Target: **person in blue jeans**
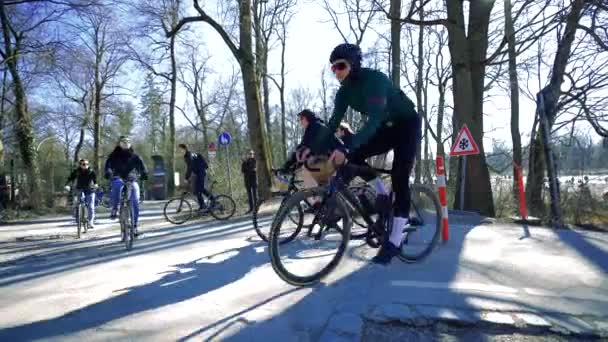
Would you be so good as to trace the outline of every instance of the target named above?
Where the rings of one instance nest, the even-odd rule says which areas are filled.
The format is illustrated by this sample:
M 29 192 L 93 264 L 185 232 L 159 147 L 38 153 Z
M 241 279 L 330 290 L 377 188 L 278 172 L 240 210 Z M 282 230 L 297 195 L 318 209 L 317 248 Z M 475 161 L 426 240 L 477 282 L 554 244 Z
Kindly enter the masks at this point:
M 88 206 L 88 222 L 90 230 L 94 228 L 95 212 L 95 190 L 97 186 L 96 174 L 89 166 L 88 160 L 84 159 L 80 159 L 78 168 L 74 169 L 67 179 L 66 186 L 66 190 L 69 190 L 69 184 L 76 181 L 75 191 L 75 195 L 78 195 L 80 191 L 83 191 L 85 195 L 85 201 Z M 77 210 L 78 198 L 76 198 L 74 202 L 74 217 L 77 218 Z
M 135 153 L 130 143 L 130 139 L 125 136 L 121 136 L 116 147 L 109 155 L 104 167 L 106 179 L 111 179 L 111 191 L 110 195 L 111 213 L 111 219 L 116 219 L 117 215 L 117 208 L 120 201 L 120 195 L 125 180 L 128 180 L 133 171 L 137 172 L 140 176 L 140 180 L 146 180 L 148 176 L 145 165 L 141 157 Z M 139 213 L 139 204 L 140 190 L 137 181 L 134 180 L 131 196 L 133 206 L 134 222 L 134 229 L 137 236 L 138 232 L 137 229 Z

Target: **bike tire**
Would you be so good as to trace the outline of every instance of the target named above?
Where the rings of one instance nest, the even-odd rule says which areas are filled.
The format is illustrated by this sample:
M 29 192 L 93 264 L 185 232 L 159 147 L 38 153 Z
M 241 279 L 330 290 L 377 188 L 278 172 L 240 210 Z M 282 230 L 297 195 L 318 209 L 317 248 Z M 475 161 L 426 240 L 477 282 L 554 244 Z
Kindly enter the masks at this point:
M 234 200 L 230 196 L 221 194 L 222 195 L 216 195 L 212 201 L 211 206 L 209 210 L 211 216 L 218 220 L 228 220 L 233 216 L 236 211 L 236 204 Z
M 88 231 L 88 214 L 87 207 L 85 204 L 84 206 L 80 206 L 80 216 L 82 224 L 83 229 L 83 233 L 86 234 Z
M 401 252 L 398 258 L 407 263 L 413 263 L 421 261 L 430 255 L 433 250 L 438 243 L 441 229 L 441 224 L 442 210 L 437 196 L 431 189 L 423 185 L 413 184 L 410 187 L 411 198 L 410 221 L 413 224 L 405 230 L 404 238 L 400 247 Z M 422 233 L 426 234 L 429 229 L 436 229 L 431 234 L 424 239 L 429 241 L 427 246 L 420 248 L 420 251 L 411 252 L 413 243 L 408 242 L 410 236 L 417 233 L 419 238 L 423 240 L 421 230 L 425 228 L 427 229 Z M 412 222 L 420 222 L 415 224 Z
M 124 231 L 125 241 L 125 247 L 128 252 L 133 248 L 133 243 L 135 238 L 134 233 L 133 217 L 132 214 L 131 200 L 126 201 L 126 205 L 122 208 L 121 219 L 124 220 L 125 232 Z
M 297 213 L 288 214 L 289 219 L 295 224 L 297 224 L 297 227 L 293 234 L 292 234 L 278 243 L 282 244 L 287 243 L 293 240 L 300 232 L 302 228 L 304 221 L 304 211 L 300 203 L 295 209 Z M 260 202 L 256 207 L 256 209 L 253 214 L 252 217 L 254 228 L 257 234 L 263 241 L 267 242 L 269 241 L 269 237 L 270 225 L 267 232 L 258 220 L 258 216 L 260 209 L 265 202 Z M 278 210 L 283 207 L 285 203 L 289 196 L 285 196 L 282 200 Z
M 166 203 L 163 209 L 163 214 L 166 220 L 171 223 L 176 224 L 182 224 L 186 222 L 191 219 L 193 215 L 192 206 L 190 202 L 186 199 L 182 197 L 178 197 L 170 200 Z M 173 215 L 174 210 L 176 214 L 183 213 L 180 215 Z
M 296 286 L 308 286 L 313 285 L 321 280 L 334 270 L 341 260 L 345 252 L 349 242 L 350 236 L 351 220 L 346 207 L 340 194 L 335 194 L 340 200 L 334 202 L 343 216 L 343 227 L 335 230 L 341 234 L 341 240 L 336 252 L 328 264 L 319 271 L 309 275 L 303 276 L 297 275 L 289 271 L 281 259 L 280 251 L 281 241 L 280 236 L 281 223 L 285 220 L 289 220 L 288 215 L 294 207 L 298 206 L 308 196 L 318 196 L 322 198 L 327 189 L 323 187 L 318 187 L 297 192 L 288 198 L 284 206 L 281 207 L 272 223 L 271 230 L 269 236 L 269 252 L 273 269 L 281 279 L 290 284 Z M 325 231 L 324 226 L 318 230 Z M 313 223 L 316 219 L 316 214 Z M 292 244 L 286 245 L 291 246 Z
M 77 210 L 76 214 L 77 228 L 77 239 L 80 239 L 81 237 L 82 224 L 81 213 L 81 207 L 83 206 L 79 204 Z

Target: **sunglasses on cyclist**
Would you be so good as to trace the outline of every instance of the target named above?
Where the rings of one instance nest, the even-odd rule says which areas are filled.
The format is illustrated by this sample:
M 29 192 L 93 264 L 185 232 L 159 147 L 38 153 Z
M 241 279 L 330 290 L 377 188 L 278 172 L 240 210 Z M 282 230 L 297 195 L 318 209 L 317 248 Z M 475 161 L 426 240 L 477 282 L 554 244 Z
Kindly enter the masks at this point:
M 332 72 L 341 71 L 346 69 L 347 68 L 347 64 L 344 62 L 337 62 L 339 63 L 332 64 L 331 67 Z

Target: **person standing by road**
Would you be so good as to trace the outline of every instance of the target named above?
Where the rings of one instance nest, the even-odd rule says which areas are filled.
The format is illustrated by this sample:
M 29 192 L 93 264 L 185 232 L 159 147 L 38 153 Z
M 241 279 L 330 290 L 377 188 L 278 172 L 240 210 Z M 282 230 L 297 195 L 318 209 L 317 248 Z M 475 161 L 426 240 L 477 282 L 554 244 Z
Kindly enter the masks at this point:
M 245 187 L 247 192 L 248 199 L 249 209 L 245 214 L 251 213 L 255 208 L 257 201 L 257 171 L 255 155 L 254 151 L 250 150 L 243 160 L 241 167 L 241 171 L 243 174 Z

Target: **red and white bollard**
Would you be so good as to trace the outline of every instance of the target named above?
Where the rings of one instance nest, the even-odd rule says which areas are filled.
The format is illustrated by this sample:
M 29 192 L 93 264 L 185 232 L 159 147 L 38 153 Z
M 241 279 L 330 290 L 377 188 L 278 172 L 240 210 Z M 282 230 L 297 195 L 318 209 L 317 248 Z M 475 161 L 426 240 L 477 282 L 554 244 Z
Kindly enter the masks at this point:
M 444 242 L 448 240 L 449 237 L 448 222 L 447 193 L 446 186 L 445 169 L 444 164 L 444 160 L 442 156 L 438 156 L 436 160 L 436 168 L 437 180 L 439 195 L 439 200 L 441 205 L 442 211 L 442 239 Z
M 523 174 L 522 167 L 515 163 L 513 163 L 515 167 L 518 187 L 519 193 L 519 199 L 520 213 L 522 220 L 526 221 L 528 219 L 527 215 L 527 211 L 525 193 L 523 178 Z

